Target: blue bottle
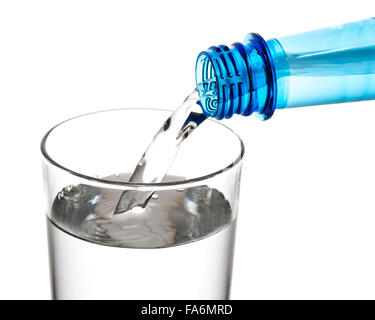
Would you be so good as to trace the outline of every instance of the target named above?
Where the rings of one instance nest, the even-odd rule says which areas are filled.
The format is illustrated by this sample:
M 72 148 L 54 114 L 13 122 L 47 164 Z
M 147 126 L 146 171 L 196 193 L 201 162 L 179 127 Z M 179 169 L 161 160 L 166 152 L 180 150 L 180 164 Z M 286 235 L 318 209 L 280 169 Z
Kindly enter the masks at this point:
M 205 115 L 219 119 L 229 118 L 235 113 L 248 116 L 254 112 L 263 120 L 270 118 L 276 109 L 354 101 L 375 99 L 375 18 L 369 19 L 333 27 L 265 41 L 260 35 L 252 33 L 247 36 L 243 43 L 235 43 L 230 47 L 222 45 L 217 47 L 213 46 L 199 54 L 196 65 L 196 81 L 200 99 L 199 103 Z

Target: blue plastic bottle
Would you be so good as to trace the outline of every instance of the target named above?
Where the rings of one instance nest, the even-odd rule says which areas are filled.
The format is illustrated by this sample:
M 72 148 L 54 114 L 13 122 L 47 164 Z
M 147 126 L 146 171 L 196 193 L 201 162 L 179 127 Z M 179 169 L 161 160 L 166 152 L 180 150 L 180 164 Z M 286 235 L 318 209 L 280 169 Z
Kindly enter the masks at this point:
M 197 87 L 200 97 L 200 104 L 205 115 L 220 119 L 229 118 L 235 113 L 247 116 L 255 112 L 262 120 L 269 119 L 273 114 L 275 109 L 354 101 L 375 99 L 375 17 L 361 21 L 266 41 L 258 34 L 249 34 L 243 43 L 235 43 L 229 48 L 223 45 L 216 47 L 211 47 L 206 51 L 201 52 L 198 57 L 196 67 L 196 77 Z

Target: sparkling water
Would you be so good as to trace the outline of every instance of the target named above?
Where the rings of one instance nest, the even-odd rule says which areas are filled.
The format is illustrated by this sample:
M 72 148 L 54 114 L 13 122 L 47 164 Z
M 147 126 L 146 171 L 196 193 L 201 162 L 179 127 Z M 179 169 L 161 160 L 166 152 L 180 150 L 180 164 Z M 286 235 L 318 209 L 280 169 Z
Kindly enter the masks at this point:
M 67 232 L 79 238 L 100 244 L 115 246 L 137 248 L 159 248 L 177 245 L 201 239 L 222 229 L 232 222 L 233 218 L 230 205 L 221 192 L 205 185 L 192 187 L 184 189 L 162 190 L 155 192 L 144 208 L 136 207 L 126 212 L 112 216 L 113 211 L 122 194 L 121 190 L 94 187 L 89 185 L 82 184 L 67 187 L 58 194 L 53 203 L 50 215 L 51 221 L 57 226 Z M 118 174 L 107 178 L 113 181 L 125 181 L 130 174 Z M 181 180 L 181 177 L 166 176 L 165 181 Z M 140 193 L 149 191 L 136 191 Z
M 142 156 L 128 182 L 149 183 L 156 183 L 161 182 L 167 173 L 175 158 L 182 142 L 207 118 L 203 113 L 201 107 L 196 103 L 199 99 L 198 92 L 194 90 L 184 101 L 182 105 L 173 112 L 164 123 L 156 134 L 148 147 Z M 148 200 L 152 194 L 152 191 L 148 193 L 142 193 L 136 191 L 128 191 L 124 192 L 119 201 L 114 213 L 121 213 L 129 210 L 136 206 L 146 206 Z
M 54 201 L 48 220 L 53 297 L 59 299 L 223 299 L 229 298 L 234 238 L 236 221 L 230 205 L 221 192 L 204 185 L 179 190 L 163 190 L 154 192 L 145 208 L 138 207 L 121 214 L 111 215 L 122 193 L 118 190 L 100 188 L 82 184 L 67 187 L 58 194 Z M 108 178 L 120 181 L 129 178 L 130 174 L 118 174 Z M 166 180 L 175 180 L 179 178 L 166 176 Z

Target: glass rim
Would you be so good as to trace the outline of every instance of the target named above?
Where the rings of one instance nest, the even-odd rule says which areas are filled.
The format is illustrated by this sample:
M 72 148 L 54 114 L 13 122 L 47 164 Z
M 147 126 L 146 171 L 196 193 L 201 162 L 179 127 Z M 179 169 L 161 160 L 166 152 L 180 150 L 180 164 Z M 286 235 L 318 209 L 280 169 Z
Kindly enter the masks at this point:
M 147 108 L 142 107 L 138 108 L 133 108 L 117 108 L 102 110 L 86 113 L 69 118 L 57 124 L 47 131 L 41 141 L 40 148 L 43 158 L 54 166 L 70 174 L 86 180 L 92 181 L 100 184 L 109 185 L 120 187 L 130 187 L 135 188 L 164 187 L 179 186 L 203 181 L 223 173 L 235 167 L 241 163 L 245 153 L 245 149 L 243 141 L 237 133 L 227 126 L 218 121 L 211 118 L 207 120 L 223 127 L 235 135 L 240 144 L 240 153 L 230 164 L 219 170 L 197 177 L 184 180 L 173 181 L 154 183 L 125 182 L 112 180 L 83 174 L 68 168 L 62 165 L 55 160 L 48 154 L 46 145 L 48 138 L 55 129 L 70 121 L 87 116 L 100 113 L 118 111 L 123 111 L 132 110 L 136 111 L 143 110 L 164 111 L 173 112 L 173 110 L 158 108 Z

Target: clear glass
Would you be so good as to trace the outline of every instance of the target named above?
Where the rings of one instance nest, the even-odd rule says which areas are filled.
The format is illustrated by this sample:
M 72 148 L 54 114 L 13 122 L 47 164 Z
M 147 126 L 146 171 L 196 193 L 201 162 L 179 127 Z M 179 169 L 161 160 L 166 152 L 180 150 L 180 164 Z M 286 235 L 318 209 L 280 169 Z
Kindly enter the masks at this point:
M 151 109 L 119 109 L 88 114 L 68 120 L 52 128 L 42 140 L 43 169 L 47 208 L 47 218 L 52 295 L 52 299 L 229 299 L 241 170 L 244 147 L 240 138 L 230 129 L 218 122 L 209 120 L 184 142 L 167 176 L 161 183 L 151 184 L 127 183 L 128 179 L 145 149 L 171 111 Z M 153 193 L 145 209 L 135 207 L 133 211 L 112 215 L 121 195 L 126 190 Z

